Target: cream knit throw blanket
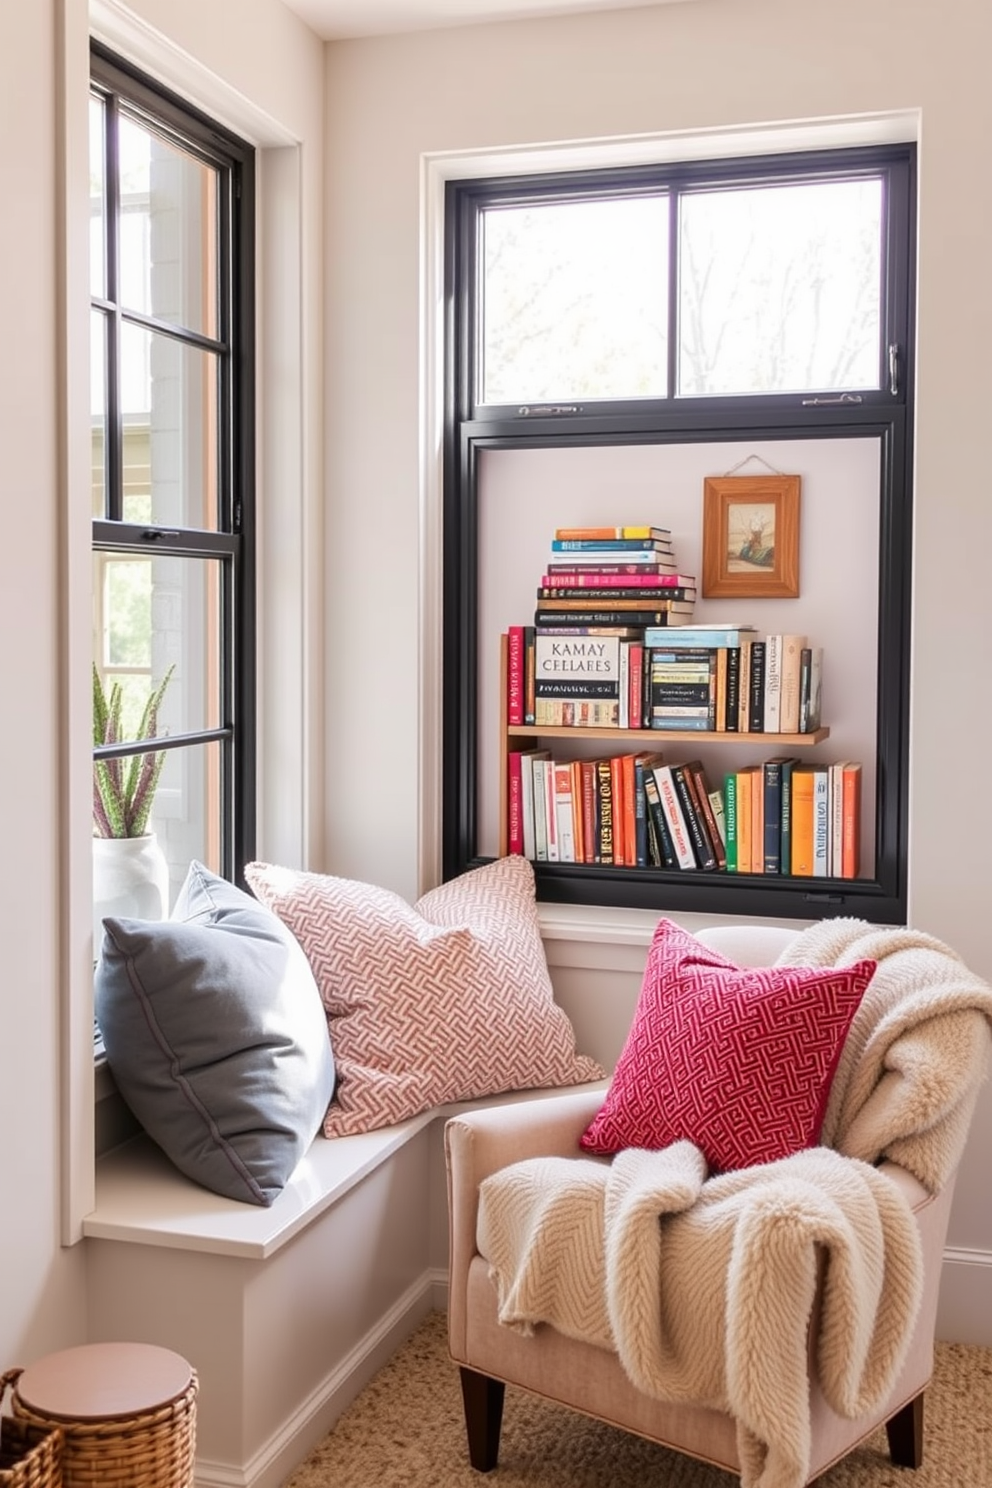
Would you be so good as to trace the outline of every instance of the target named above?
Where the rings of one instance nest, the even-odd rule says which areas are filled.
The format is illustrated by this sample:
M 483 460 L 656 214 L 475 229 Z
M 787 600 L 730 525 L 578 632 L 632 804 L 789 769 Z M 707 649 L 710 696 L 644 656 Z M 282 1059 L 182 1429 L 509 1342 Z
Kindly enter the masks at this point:
M 884 1403 L 905 1357 L 921 1294 L 920 1253 L 916 1223 L 901 1193 L 871 1163 L 888 1154 L 935 1190 L 950 1174 L 959 1157 L 991 1044 L 992 991 L 939 942 L 914 932 L 841 919 L 804 931 L 783 962 L 838 966 L 870 956 L 879 963 L 849 1036 L 832 1088 L 824 1135 L 838 1150 L 822 1146 L 773 1163 L 707 1179 L 704 1159 L 693 1145 L 682 1141 L 660 1152 L 625 1151 L 609 1163 L 593 1158 L 540 1158 L 512 1165 L 484 1181 L 480 1193 L 478 1243 L 498 1290 L 500 1322 L 528 1332 L 540 1323 L 617 1353 L 628 1376 L 639 1388 L 666 1401 L 710 1405 L 736 1417 L 743 1488 L 801 1488 L 809 1473 L 808 1326 L 818 1277 L 825 1276 L 815 1364 L 826 1399 L 839 1414 L 855 1419 Z

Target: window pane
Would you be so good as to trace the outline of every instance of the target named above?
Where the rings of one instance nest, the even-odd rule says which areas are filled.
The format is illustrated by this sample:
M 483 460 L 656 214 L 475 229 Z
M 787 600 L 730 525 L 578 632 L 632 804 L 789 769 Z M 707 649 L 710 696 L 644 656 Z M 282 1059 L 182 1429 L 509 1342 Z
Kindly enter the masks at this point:
M 178 342 L 169 336 L 124 323 L 121 334 L 121 389 L 124 423 L 124 520 L 173 527 L 217 528 L 218 494 L 218 368 L 216 355 Z
M 217 171 L 122 115 L 119 134 L 121 202 L 121 300 L 125 307 L 214 337 L 218 336 Z
M 484 213 L 483 366 L 483 403 L 523 403 L 543 400 L 658 397 L 667 392 L 667 335 L 668 197 L 658 196 L 491 209 Z
M 106 513 L 107 485 L 106 452 L 106 406 L 107 319 L 103 312 L 91 311 L 91 374 L 90 378 L 91 416 L 92 515 L 101 519 Z
M 106 298 L 106 183 L 105 160 L 105 106 L 100 98 L 91 95 L 89 109 L 90 230 L 90 294 Z
M 682 198 L 680 228 L 679 307 L 679 394 L 683 397 L 879 388 L 880 348 L 882 182 L 877 179 L 695 193 Z
M 107 690 L 116 681 L 123 693 L 122 739 L 140 738 L 138 727 L 145 702 L 172 665 L 174 669 L 159 710 L 158 734 L 177 734 L 218 727 L 221 719 L 220 632 L 221 564 L 216 560 L 156 555 L 146 556 L 98 552 L 94 553 L 94 653 Z
M 222 804 L 221 787 L 222 746 L 215 742 L 167 751 L 148 828 L 156 833 L 170 869 L 170 904 L 174 903 L 192 859 L 196 859 L 217 874 L 223 873 L 221 837 Z

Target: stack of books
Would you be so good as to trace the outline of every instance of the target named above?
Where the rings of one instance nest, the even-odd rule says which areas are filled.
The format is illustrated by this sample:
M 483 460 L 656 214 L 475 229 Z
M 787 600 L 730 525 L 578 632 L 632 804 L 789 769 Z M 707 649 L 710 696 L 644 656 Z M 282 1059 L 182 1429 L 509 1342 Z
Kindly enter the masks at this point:
M 640 627 L 678 624 L 692 614 L 696 593 L 696 578 L 678 572 L 670 530 L 649 524 L 615 527 L 557 528 L 537 592 L 536 626 L 615 625 Z

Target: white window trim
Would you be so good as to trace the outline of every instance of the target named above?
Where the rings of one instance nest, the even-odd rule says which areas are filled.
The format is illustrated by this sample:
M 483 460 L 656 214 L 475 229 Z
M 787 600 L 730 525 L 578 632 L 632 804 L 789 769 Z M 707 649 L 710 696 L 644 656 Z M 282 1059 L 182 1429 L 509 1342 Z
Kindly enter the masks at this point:
M 259 354 L 257 363 L 258 613 L 258 837 L 260 849 L 277 861 L 308 862 L 320 712 L 312 681 L 321 623 L 313 565 L 322 548 L 307 409 L 320 403 L 320 376 L 308 371 L 314 361 L 304 317 L 304 223 L 302 141 L 116 0 L 89 0 L 60 0 L 62 116 L 59 121 L 62 221 L 60 260 L 61 322 L 64 333 L 61 400 L 63 523 L 62 541 L 61 696 L 63 700 L 61 969 L 63 993 L 61 1028 L 63 1095 L 61 1115 L 62 1243 L 74 1244 L 94 1203 L 94 1104 L 97 1093 L 93 1058 L 90 672 L 91 556 L 91 481 L 89 439 L 89 203 L 88 112 L 91 35 L 254 145 L 257 151 L 256 277 Z M 264 491 L 279 491 L 278 524 L 265 509 Z M 279 759 L 279 771 L 265 772 L 266 759 Z

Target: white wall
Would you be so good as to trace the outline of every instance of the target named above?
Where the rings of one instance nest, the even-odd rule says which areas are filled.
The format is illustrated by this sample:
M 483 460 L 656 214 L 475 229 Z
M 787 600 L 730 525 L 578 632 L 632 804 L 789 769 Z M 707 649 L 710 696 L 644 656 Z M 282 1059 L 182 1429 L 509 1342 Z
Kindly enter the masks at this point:
M 0 269 L 6 302 L 0 363 L 0 446 L 3 450 L 2 500 L 8 535 L 0 553 L 0 622 L 6 640 L 0 753 L 8 847 L 0 874 L 0 940 L 4 948 L 0 1003 L 0 1130 L 5 1135 L 0 1279 L 0 1370 L 85 1339 L 89 1329 L 82 1246 L 62 1247 L 85 1205 L 92 1178 L 93 1091 L 89 991 L 89 873 L 88 658 L 81 673 L 76 648 L 88 650 L 89 498 L 75 499 L 88 483 L 88 370 L 86 108 L 89 69 L 87 0 L 33 0 L 5 8 L 0 64 L 0 176 L 5 197 Z M 266 398 L 259 424 L 265 542 L 262 560 L 271 588 L 289 596 L 266 633 L 278 643 L 262 655 L 269 702 L 264 745 L 280 759 L 280 788 L 261 804 L 272 853 L 307 853 L 320 785 L 306 779 L 308 759 L 319 758 L 318 727 L 299 745 L 308 725 L 300 705 L 301 680 L 320 656 L 319 626 L 305 635 L 302 606 L 310 600 L 319 619 L 322 357 L 323 49 L 312 33 L 276 0 L 135 0 L 93 0 L 92 19 L 102 36 L 127 35 L 133 59 L 199 101 L 261 145 L 261 194 L 283 210 L 261 214 L 262 274 L 278 263 L 278 290 L 264 298 L 260 325 Z M 63 207 L 76 258 L 63 264 Z M 75 718 L 65 718 L 63 696 L 72 690 Z M 290 708 L 277 706 L 288 685 Z M 294 317 L 296 339 L 283 327 Z
M 419 587 L 416 560 L 420 495 L 418 302 L 422 156 L 586 139 L 919 110 L 920 192 L 916 528 L 916 613 L 911 738 L 911 920 L 956 947 L 977 972 L 992 978 L 987 845 L 992 838 L 992 795 L 976 787 L 985 761 L 967 742 L 989 737 L 992 692 L 983 681 L 989 666 L 986 571 L 992 538 L 985 428 L 992 395 L 992 278 L 988 271 L 992 202 L 987 61 L 992 45 L 992 13 L 986 1 L 840 0 L 826 10 L 783 0 L 701 0 L 697 3 L 331 44 L 327 50 L 327 482 L 328 512 L 327 821 L 325 867 L 413 894 L 430 851 L 418 859 L 417 820 L 419 772 L 416 725 L 419 697 L 417 613 L 435 599 Z M 980 1111 L 959 1188 L 950 1236 L 992 1299 L 992 1194 L 983 1153 L 992 1137 L 991 1095 Z

